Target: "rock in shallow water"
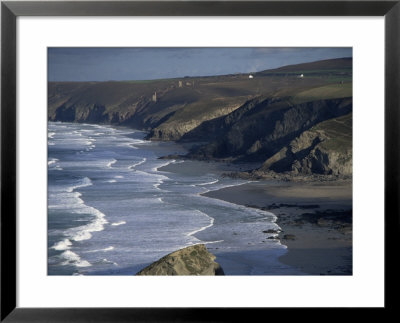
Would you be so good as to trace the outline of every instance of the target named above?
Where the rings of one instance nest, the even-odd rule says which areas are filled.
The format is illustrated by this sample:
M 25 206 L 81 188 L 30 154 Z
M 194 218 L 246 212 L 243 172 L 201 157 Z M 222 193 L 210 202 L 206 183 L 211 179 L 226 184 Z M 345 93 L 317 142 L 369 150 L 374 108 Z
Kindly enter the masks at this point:
M 181 249 L 165 256 L 137 273 L 136 275 L 225 275 L 219 264 L 214 261 L 216 257 L 208 251 L 204 244 L 199 244 Z

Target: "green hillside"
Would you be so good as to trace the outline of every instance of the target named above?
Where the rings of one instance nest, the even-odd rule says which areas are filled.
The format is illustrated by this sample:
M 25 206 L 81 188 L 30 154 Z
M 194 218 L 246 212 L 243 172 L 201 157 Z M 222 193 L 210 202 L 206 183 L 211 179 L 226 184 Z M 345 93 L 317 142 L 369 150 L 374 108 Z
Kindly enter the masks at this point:
M 325 139 L 329 137 L 334 138 L 333 131 L 345 131 L 333 122 L 323 123 L 329 120 L 338 120 L 352 112 L 352 58 L 342 58 L 288 66 L 252 74 L 253 78 L 249 78 L 249 74 L 238 74 L 204 77 L 187 77 L 161 80 L 108 82 L 49 82 L 48 87 L 48 112 L 49 120 L 74 122 L 97 123 L 130 126 L 148 131 L 148 140 L 179 140 L 189 142 L 206 142 L 202 146 L 194 148 L 187 157 L 199 159 L 230 160 L 234 161 L 251 160 L 267 161 L 305 132 L 324 127 Z M 325 140 L 320 147 L 329 150 L 344 146 L 336 136 L 334 141 Z

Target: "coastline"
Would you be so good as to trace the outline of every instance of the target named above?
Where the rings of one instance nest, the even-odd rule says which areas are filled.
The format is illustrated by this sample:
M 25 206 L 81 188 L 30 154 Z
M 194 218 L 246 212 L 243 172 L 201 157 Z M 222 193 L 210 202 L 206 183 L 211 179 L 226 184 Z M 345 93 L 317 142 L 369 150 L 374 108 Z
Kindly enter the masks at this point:
M 259 181 L 208 192 L 202 195 L 250 207 L 258 208 L 274 213 L 277 217 L 276 223 L 283 229 L 279 234 L 280 242 L 288 247 L 288 252 L 279 258 L 280 262 L 300 270 L 308 275 L 352 275 L 352 181 L 342 181 L 323 183 L 305 183 L 270 181 Z
M 289 269 L 293 268 L 302 274 L 315 275 L 352 275 L 352 223 L 351 219 L 352 199 L 352 181 L 306 182 L 289 182 L 275 180 L 251 181 L 240 180 L 240 184 L 229 186 L 199 194 L 210 198 L 217 199 L 251 208 L 261 209 L 273 213 L 277 218 L 276 222 L 282 230 L 278 235 L 280 242 L 288 248 L 274 265 L 276 271 L 280 270 L 278 275 L 298 273 Z M 213 161 L 201 161 L 191 160 L 174 163 L 172 160 L 151 170 L 191 175 L 197 172 L 207 174 L 209 172 L 221 179 L 199 185 L 214 184 L 223 178 L 227 171 L 246 171 L 255 167 L 255 163 L 232 164 Z M 215 251 L 218 258 L 231 266 L 238 275 L 245 270 L 250 271 L 253 263 L 258 262 L 259 268 L 270 268 L 271 264 L 268 260 L 269 256 L 267 249 L 257 250 L 244 250 L 240 252 L 225 252 L 217 251 L 218 248 L 209 248 Z M 154 148 L 160 155 L 171 149 L 162 145 Z M 268 237 L 271 233 L 260 229 L 259 234 L 267 233 L 262 242 L 268 242 Z M 212 224 L 190 233 L 192 235 L 209 228 Z M 113 159 L 107 163 L 106 167 L 111 168 L 116 161 Z M 177 146 L 174 151 L 183 151 L 185 147 Z M 264 273 L 255 270 L 255 275 Z M 235 265 L 240 258 L 240 265 Z M 139 161 L 135 166 L 141 165 Z M 281 269 L 287 270 L 285 274 Z
M 207 197 L 221 200 L 239 205 L 265 210 L 274 213 L 277 218 L 276 222 L 282 230 L 278 236 L 282 244 L 287 245 L 287 252 L 278 259 L 282 264 L 290 266 L 307 275 L 352 275 L 352 180 L 342 180 L 322 182 L 291 182 L 274 180 L 250 181 L 240 185 L 227 187 L 200 194 Z M 228 170 L 235 171 L 253 167 L 255 165 L 247 164 L 238 165 L 216 162 L 192 161 L 196 169 L 202 165 L 221 175 Z M 159 170 L 171 172 L 189 172 L 194 171 L 192 167 L 175 164 L 171 164 Z

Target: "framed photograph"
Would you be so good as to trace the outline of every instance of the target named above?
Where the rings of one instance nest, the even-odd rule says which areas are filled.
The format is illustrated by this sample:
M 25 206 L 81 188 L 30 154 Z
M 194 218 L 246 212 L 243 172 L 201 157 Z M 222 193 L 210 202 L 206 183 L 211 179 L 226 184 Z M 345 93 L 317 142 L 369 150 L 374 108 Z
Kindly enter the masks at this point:
M 399 282 L 393 272 L 394 238 L 398 233 L 398 211 L 399 29 L 399 1 L 123 1 L 63 2 L 3 1 L 1 7 L 2 74 L 1 89 L 1 320 L 6 322 L 29 321 L 79 322 L 90 321 L 234 321 L 237 310 L 252 312 L 281 308 L 392 308 L 394 302 L 388 290 Z

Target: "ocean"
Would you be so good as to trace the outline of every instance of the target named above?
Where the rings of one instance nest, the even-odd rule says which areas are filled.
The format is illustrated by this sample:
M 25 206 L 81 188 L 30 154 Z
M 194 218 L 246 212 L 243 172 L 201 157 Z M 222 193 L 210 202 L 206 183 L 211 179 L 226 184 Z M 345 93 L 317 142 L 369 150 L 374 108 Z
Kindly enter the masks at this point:
M 278 258 L 287 252 L 286 247 L 277 239 L 270 239 L 277 234 L 262 232 L 279 228 L 275 222 L 276 216 L 272 213 L 203 196 L 200 194 L 230 186 L 241 185 L 246 181 L 221 176 L 219 168 L 213 163 L 185 160 L 158 159 L 161 156 L 186 153 L 185 147 L 173 142 L 156 142 L 144 140 L 145 132 L 128 128 L 103 125 L 49 122 L 48 131 L 48 275 L 133 275 L 151 263 L 171 252 L 187 246 L 202 243 L 214 254 L 227 275 L 270 275 L 299 274 L 296 270 L 279 262 Z M 174 172 L 163 170 L 164 166 L 176 164 Z

